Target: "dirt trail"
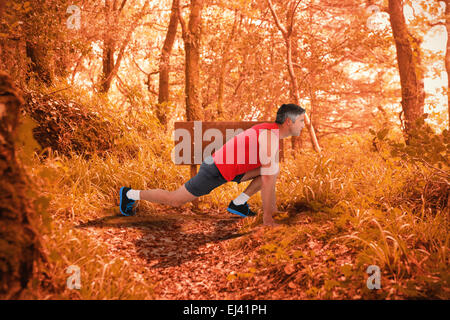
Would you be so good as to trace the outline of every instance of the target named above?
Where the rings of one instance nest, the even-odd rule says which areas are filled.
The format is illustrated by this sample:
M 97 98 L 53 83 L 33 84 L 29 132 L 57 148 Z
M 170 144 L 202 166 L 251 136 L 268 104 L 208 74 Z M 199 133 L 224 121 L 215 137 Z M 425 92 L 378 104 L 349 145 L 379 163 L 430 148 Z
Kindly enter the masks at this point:
M 240 253 L 232 255 L 226 250 L 226 244 L 232 239 L 243 235 L 238 232 L 243 220 L 226 213 L 209 212 L 208 214 L 196 214 L 189 210 L 179 211 L 171 210 L 170 214 L 163 211 L 157 214 L 147 215 L 138 213 L 135 217 L 112 216 L 90 221 L 78 226 L 105 243 L 112 257 L 120 257 L 133 265 L 137 277 L 156 284 L 154 288 L 157 299 L 240 299 L 239 292 L 230 292 L 227 277 L 231 272 L 242 269 L 245 263 L 244 258 Z
M 259 227 L 248 233 L 239 233 L 244 220 L 225 212 L 194 213 L 188 209 L 172 210 L 168 211 L 162 210 L 152 214 L 138 213 L 135 217 L 110 216 L 90 221 L 78 226 L 107 245 L 111 258 L 118 258 L 129 262 L 138 279 L 154 285 L 155 299 L 303 299 L 308 298 L 301 286 L 293 286 L 277 281 L 276 276 L 280 274 L 280 270 L 273 270 L 274 277 L 269 278 L 257 273 L 249 279 L 238 279 L 238 281 L 230 281 L 230 275 L 247 272 L 253 265 L 250 259 L 256 248 L 263 244 L 260 240 L 264 228 Z M 318 254 L 312 267 L 325 263 L 319 254 L 328 248 L 314 238 L 310 238 L 304 243 L 305 249 L 316 251 Z M 312 221 L 308 213 L 297 216 L 295 223 L 310 226 Z M 235 237 L 245 241 L 243 248 L 228 249 L 228 245 Z M 321 225 L 321 230 L 326 229 L 326 224 Z M 285 279 L 287 275 L 281 270 Z

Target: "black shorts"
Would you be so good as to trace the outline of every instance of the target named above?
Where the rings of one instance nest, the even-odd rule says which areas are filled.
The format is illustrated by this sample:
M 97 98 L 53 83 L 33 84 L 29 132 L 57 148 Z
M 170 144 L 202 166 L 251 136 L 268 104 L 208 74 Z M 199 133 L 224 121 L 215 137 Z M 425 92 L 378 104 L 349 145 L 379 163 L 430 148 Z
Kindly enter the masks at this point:
M 197 174 L 185 183 L 185 188 L 192 194 L 197 197 L 205 195 L 210 193 L 214 189 L 220 186 L 228 181 L 223 177 L 210 155 L 211 159 L 206 158 L 202 163 Z M 244 172 L 234 177 L 231 181 L 237 182 L 239 185 L 244 174 Z M 210 165 L 205 161 L 208 159 L 209 161 Z

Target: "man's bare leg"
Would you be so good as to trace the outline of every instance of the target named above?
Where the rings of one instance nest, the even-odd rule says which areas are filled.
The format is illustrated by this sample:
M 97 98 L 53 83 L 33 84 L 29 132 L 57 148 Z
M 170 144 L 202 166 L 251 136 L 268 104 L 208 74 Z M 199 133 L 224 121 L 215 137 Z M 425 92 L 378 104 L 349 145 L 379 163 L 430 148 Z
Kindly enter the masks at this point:
M 259 174 L 258 176 L 254 177 L 251 182 L 243 192 L 246 194 L 250 197 L 255 194 L 259 191 L 261 190 L 262 182 L 262 178 Z M 279 224 L 275 223 L 272 217 L 263 219 L 265 221 L 263 222 L 264 226 L 270 226 L 274 227 L 275 226 L 279 226 Z M 276 212 L 278 208 L 274 207 L 274 212 Z
M 262 177 L 260 176 L 253 178 L 252 181 L 243 192 L 249 196 L 250 197 L 257 193 L 257 192 L 261 190 L 262 182 Z M 277 208 L 274 208 L 275 211 L 277 211 Z
M 261 176 L 256 176 L 258 177 L 253 178 L 249 185 L 247 187 L 243 192 L 249 196 L 250 197 L 257 193 L 257 192 L 261 190 L 262 180 Z
M 161 189 L 156 189 L 144 190 L 140 191 L 140 199 L 148 201 L 155 203 L 163 204 L 177 207 L 194 200 L 199 197 L 193 195 L 186 189 L 184 185 L 181 185 L 177 190 L 173 191 L 169 191 Z

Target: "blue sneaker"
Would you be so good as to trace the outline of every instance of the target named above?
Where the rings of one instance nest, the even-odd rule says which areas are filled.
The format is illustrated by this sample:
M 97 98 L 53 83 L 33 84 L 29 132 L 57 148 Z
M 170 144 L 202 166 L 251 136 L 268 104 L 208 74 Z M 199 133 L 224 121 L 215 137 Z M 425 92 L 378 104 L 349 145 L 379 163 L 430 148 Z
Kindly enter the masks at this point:
M 227 209 L 227 211 L 231 213 L 236 214 L 242 217 L 251 217 L 256 216 L 256 213 L 250 210 L 249 206 L 248 206 L 247 202 L 241 205 L 236 205 L 231 201 Z
M 136 212 L 133 208 L 135 201 L 128 198 L 126 194 L 132 188 L 125 187 L 121 187 L 120 190 L 120 211 L 123 215 L 128 216 L 133 216 L 137 213 Z
M 246 204 L 248 208 L 248 212 L 247 216 L 253 217 L 257 215 L 257 213 L 253 211 L 248 207 L 247 202 Z

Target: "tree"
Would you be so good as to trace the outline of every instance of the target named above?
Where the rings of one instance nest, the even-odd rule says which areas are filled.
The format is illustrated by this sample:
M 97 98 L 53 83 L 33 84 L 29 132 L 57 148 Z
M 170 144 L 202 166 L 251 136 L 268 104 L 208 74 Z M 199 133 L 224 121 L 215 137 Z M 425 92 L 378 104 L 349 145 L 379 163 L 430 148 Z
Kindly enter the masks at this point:
M 449 0 L 445 0 L 445 25 L 447 33 L 447 41 L 445 59 L 445 66 L 447 74 L 448 82 L 447 90 L 448 102 L 448 107 L 449 127 L 450 130 L 450 2 Z
M 182 16 L 180 6 L 178 15 L 182 30 L 182 34 L 185 50 L 185 83 L 186 121 L 203 120 L 204 116 L 201 107 L 200 69 L 200 60 L 201 32 L 201 14 L 203 6 L 203 0 L 191 0 L 189 22 L 188 27 L 186 24 Z M 191 165 L 190 169 L 191 173 L 191 177 L 197 173 L 197 169 L 196 165 Z M 194 200 L 194 207 L 198 207 L 198 200 Z
M 410 134 L 415 126 L 415 120 L 419 118 L 424 112 L 424 101 L 425 97 L 423 77 L 423 72 L 420 64 L 421 60 L 420 49 L 420 41 L 411 34 L 408 31 L 403 12 L 403 5 L 401 0 L 389 0 L 389 7 L 390 21 L 393 33 L 397 54 L 397 59 L 401 85 L 402 101 L 401 101 L 403 113 L 405 118 L 405 125 L 404 132 L 406 136 L 406 142 L 409 144 Z
M 223 104 L 224 98 L 224 89 L 227 66 L 230 60 L 229 58 L 230 54 L 230 47 L 236 34 L 236 30 L 241 23 L 242 19 L 242 15 L 238 14 L 238 10 L 235 10 L 235 15 L 233 24 L 232 29 L 223 45 L 222 52 L 222 57 L 221 57 L 218 81 L 217 100 L 217 110 L 218 120 L 224 120 L 224 108 Z
M 148 0 L 145 1 L 143 7 L 136 15 L 132 21 L 121 42 L 118 50 L 116 53 L 116 45 L 118 41 L 115 38 L 117 30 L 114 29 L 119 25 L 119 18 L 128 0 L 123 0 L 119 7 L 118 0 L 115 0 L 111 5 L 111 0 L 105 0 L 104 13 L 105 11 L 105 28 L 103 36 L 103 49 L 102 72 L 102 79 L 100 83 L 100 92 L 105 93 L 109 91 L 113 79 L 117 73 L 124 55 L 127 46 L 131 39 L 133 32 L 144 15 L 145 16 L 148 4 Z M 114 60 L 116 54 L 117 52 L 117 58 Z
M 15 146 L 15 138 L 20 112 L 20 107 L 24 102 L 18 90 L 14 85 L 10 77 L 0 70 L 0 174 L 2 181 L 0 185 L 0 199 L 1 203 L 0 218 L 0 295 L 9 298 L 18 298 L 21 292 L 27 285 L 33 273 L 33 266 L 39 255 L 40 244 L 35 225 L 35 210 L 29 196 L 28 183 L 26 175 L 16 159 Z
M 189 22 L 187 27 L 180 10 L 178 15 L 182 30 L 182 34 L 185 50 L 185 88 L 186 110 L 186 121 L 203 120 L 203 114 L 201 108 L 200 70 L 199 66 L 201 39 L 201 13 L 203 6 L 203 0 L 191 0 L 190 9 Z
M 300 2 L 299 0 L 289 2 L 287 16 L 287 27 L 283 26 L 280 21 L 272 3 L 271 0 L 268 0 L 268 4 L 273 17 L 278 28 L 282 34 L 285 43 L 286 49 L 286 63 L 291 81 L 290 83 L 291 87 L 290 90 L 291 96 L 294 100 L 296 104 L 300 104 L 300 99 L 297 79 L 294 71 L 292 59 L 292 34 L 294 26 L 295 12 Z M 306 112 L 305 115 L 305 123 L 308 128 L 310 133 L 311 141 L 315 150 L 320 153 L 321 149 L 319 145 L 311 122 Z M 291 137 L 294 139 L 296 137 Z
M 53 83 L 54 79 L 53 71 L 50 65 L 49 61 L 49 57 L 47 53 L 48 48 L 41 44 L 34 44 L 28 40 L 26 43 L 26 52 L 27 56 L 30 60 L 29 68 L 28 72 L 31 76 L 27 79 L 29 79 L 33 77 L 42 82 L 47 86 L 49 86 Z
M 178 24 L 179 0 L 173 0 L 169 24 L 162 50 L 161 55 L 159 69 L 159 81 L 158 102 L 157 111 L 156 109 L 157 116 L 161 124 L 166 128 L 167 122 L 165 103 L 169 103 L 169 82 L 170 62 L 170 58 L 172 49 L 176 36 L 177 28 Z

